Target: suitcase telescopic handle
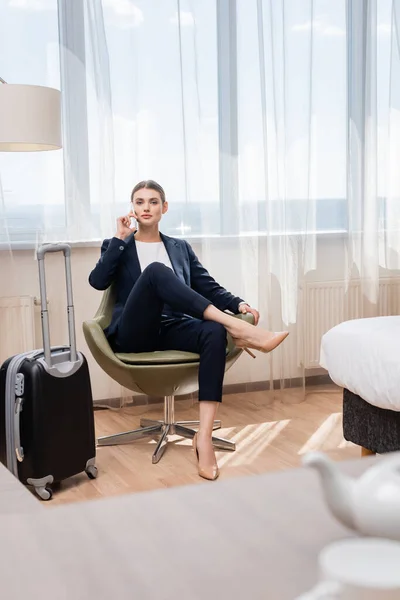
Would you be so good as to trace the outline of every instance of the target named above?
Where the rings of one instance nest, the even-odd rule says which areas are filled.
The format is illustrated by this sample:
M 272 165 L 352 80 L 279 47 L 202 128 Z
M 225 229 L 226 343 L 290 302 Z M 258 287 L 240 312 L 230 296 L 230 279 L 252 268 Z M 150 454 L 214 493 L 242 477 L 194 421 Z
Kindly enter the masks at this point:
M 57 243 L 55 244 L 47 243 L 40 246 L 37 251 L 37 256 L 38 260 L 44 259 L 45 254 L 51 252 L 56 252 L 63 251 L 65 257 L 70 257 L 71 253 L 71 248 L 69 244 L 65 243 Z
M 37 251 L 37 255 L 39 270 L 40 296 L 41 298 L 41 316 L 43 340 L 44 358 L 48 366 L 52 367 L 50 336 L 49 318 L 47 306 L 47 300 L 45 270 L 44 263 L 45 255 L 50 252 L 63 252 L 65 261 L 66 290 L 67 296 L 67 307 L 68 327 L 70 354 L 70 361 L 74 363 L 77 359 L 76 345 L 75 324 L 72 286 L 71 263 L 71 247 L 65 243 L 58 243 L 56 244 L 44 244 L 39 247 Z
M 20 436 L 20 415 L 22 411 L 23 403 L 23 398 L 19 397 L 16 400 L 14 415 L 14 431 L 15 451 L 17 459 L 21 463 L 24 459 L 24 451 L 21 445 Z

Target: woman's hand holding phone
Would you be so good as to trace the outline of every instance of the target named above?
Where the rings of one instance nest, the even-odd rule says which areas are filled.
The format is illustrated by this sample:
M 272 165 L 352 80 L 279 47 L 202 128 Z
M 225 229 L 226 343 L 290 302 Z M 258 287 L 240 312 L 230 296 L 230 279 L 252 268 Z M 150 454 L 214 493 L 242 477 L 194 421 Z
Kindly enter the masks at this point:
M 134 212 L 130 212 L 128 215 L 117 218 L 117 231 L 115 235 L 118 239 L 124 240 L 136 230 L 136 226 L 131 226 L 131 219 L 136 219 L 136 216 Z

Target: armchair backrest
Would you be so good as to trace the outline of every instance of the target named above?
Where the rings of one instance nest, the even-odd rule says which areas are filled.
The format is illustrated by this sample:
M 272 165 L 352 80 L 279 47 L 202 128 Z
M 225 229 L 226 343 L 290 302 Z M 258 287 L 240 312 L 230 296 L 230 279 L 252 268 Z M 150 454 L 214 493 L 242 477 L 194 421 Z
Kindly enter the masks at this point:
M 104 291 L 100 304 L 95 314 L 94 319 L 100 326 L 103 330 L 111 323 L 113 309 L 114 307 L 116 294 L 114 284 L 112 284 L 108 289 Z

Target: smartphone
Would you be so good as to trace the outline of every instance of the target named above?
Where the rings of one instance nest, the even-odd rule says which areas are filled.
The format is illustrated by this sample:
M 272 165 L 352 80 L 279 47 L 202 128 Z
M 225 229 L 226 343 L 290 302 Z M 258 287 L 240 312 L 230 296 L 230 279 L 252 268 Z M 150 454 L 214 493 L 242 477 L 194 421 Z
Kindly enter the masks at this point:
M 135 217 L 130 217 L 130 228 L 133 229 L 137 229 L 137 221 Z M 131 207 L 129 212 L 133 212 L 135 214 Z

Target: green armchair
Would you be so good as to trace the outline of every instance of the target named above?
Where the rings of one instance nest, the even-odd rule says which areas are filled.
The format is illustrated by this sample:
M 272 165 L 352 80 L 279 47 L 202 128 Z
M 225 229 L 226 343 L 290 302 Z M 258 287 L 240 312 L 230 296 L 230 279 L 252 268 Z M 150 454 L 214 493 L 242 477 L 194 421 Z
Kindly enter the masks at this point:
M 199 354 L 174 350 L 137 353 L 114 353 L 102 331 L 109 325 L 115 300 L 113 287 L 112 286 L 103 293 L 102 300 L 94 318 L 83 323 L 83 332 L 90 351 L 98 364 L 110 377 L 128 389 L 148 395 L 164 397 L 164 418 L 159 420 L 141 419 L 139 429 L 98 438 L 98 446 L 113 445 L 131 442 L 141 438 L 160 436 L 152 458 L 153 465 L 158 462 L 166 449 L 169 435 L 175 434 L 192 439 L 195 433 L 194 427 L 198 426 L 199 421 L 175 421 L 174 400 L 175 396 L 195 392 L 198 388 Z M 227 348 L 226 371 L 234 364 L 243 350 L 234 346 L 232 339 L 228 334 L 227 339 Z M 213 437 L 214 447 L 226 450 L 235 450 L 235 444 L 229 440 Z M 250 314 L 236 316 L 251 322 L 253 318 Z M 221 427 L 221 421 L 214 421 L 214 430 Z

